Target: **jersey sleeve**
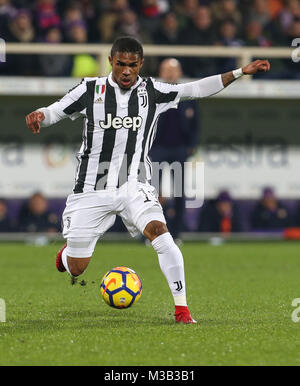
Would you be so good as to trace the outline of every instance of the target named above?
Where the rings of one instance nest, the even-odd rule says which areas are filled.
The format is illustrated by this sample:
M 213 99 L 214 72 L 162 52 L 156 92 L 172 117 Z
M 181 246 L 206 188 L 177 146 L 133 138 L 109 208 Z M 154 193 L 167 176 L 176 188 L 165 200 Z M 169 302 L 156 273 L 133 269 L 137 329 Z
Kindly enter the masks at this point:
M 208 97 L 214 95 L 218 93 L 224 89 L 224 87 L 221 74 L 200 79 L 196 81 L 178 85 L 179 89 L 180 99 L 183 100 L 192 99 L 196 99 Z
M 159 110 L 159 113 L 162 113 L 170 109 L 177 108 L 180 101 L 180 90 L 179 85 L 167 83 L 160 82 L 155 80 L 156 79 L 152 79 L 154 88 L 155 98 L 155 102 Z
M 221 75 L 214 75 L 197 81 L 180 84 L 170 84 L 157 81 L 153 80 L 154 87 L 155 91 L 155 96 L 156 102 L 159 106 L 160 112 L 164 112 L 172 108 L 177 108 L 180 101 L 185 100 L 189 100 L 202 98 L 211 96 L 216 94 L 223 90 L 224 88 Z
M 37 110 L 44 113 L 45 119 L 40 126 L 46 127 L 54 124 L 63 119 L 67 118 L 67 117 L 73 120 L 77 119 L 79 116 L 84 115 L 86 110 L 87 90 L 86 80 L 84 78 L 79 84 L 69 91 L 63 98 L 47 107 L 43 107 Z

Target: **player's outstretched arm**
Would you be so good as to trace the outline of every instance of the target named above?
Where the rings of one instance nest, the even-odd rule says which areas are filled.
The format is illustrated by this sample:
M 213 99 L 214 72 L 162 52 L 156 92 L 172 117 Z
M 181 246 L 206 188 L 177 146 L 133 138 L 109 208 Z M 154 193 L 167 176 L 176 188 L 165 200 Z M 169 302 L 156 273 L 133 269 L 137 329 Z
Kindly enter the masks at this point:
M 39 134 L 41 128 L 51 126 L 64 119 L 68 117 L 73 120 L 79 117 L 86 107 L 86 98 L 87 88 L 85 79 L 83 79 L 80 84 L 75 87 L 68 92 L 63 98 L 47 107 L 42 107 L 26 116 L 26 123 L 29 129 L 35 134 Z
M 40 134 L 41 122 L 45 120 L 45 116 L 43 112 L 38 111 L 34 111 L 26 116 L 26 123 L 28 127 L 33 133 L 34 134 Z
M 268 60 L 257 60 L 253 62 L 242 68 L 226 73 L 222 74 L 222 81 L 225 88 L 237 79 L 244 75 L 253 75 L 259 72 L 266 72 L 270 70 L 270 64 Z
M 226 87 L 239 78 L 244 75 L 253 75 L 259 72 L 265 72 L 270 70 L 270 63 L 266 60 L 256 60 L 242 68 L 222 74 L 220 74 L 204 78 L 200 80 L 183 84 L 178 85 L 174 87 L 179 91 L 180 100 L 189 99 L 195 99 L 208 97 L 216 94 L 223 90 Z

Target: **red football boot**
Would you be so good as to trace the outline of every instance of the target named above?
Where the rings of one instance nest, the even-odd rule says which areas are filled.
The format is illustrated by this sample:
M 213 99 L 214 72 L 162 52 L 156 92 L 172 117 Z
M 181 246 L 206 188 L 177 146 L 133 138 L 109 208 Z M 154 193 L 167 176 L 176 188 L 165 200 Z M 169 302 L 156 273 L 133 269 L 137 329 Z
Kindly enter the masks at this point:
M 62 254 L 63 250 L 67 247 L 67 244 L 65 244 L 59 251 L 57 254 L 56 263 L 56 267 L 59 272 L 65 272 L 66 270 L 63 264 L 62 259 Z
M 191 317 L 191 316 L 190 312 L 187 306 L 175 306 L 175 319 L 177 323 L 192 324 L 198 323 Z

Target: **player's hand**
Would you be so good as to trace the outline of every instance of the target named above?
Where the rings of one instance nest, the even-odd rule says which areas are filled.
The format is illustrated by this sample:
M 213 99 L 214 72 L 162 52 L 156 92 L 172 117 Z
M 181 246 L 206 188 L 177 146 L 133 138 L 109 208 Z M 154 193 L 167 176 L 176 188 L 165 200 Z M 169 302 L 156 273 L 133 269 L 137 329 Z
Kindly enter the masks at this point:
M 26 116 L 26 123 L 28 127 L 33 133 L 34 134 L 39 134 L 40 132 L 40 124 L 45 118 L 45 116 L 43 112 L 38 111 L 34 111 Z
M 266 72 L 270 70 L 270 64 L 268 60 L 257 60 L 253 62 L 242 68 L 243 73 L 247 75 L 253 75 L 257 73 L 258 72 Z

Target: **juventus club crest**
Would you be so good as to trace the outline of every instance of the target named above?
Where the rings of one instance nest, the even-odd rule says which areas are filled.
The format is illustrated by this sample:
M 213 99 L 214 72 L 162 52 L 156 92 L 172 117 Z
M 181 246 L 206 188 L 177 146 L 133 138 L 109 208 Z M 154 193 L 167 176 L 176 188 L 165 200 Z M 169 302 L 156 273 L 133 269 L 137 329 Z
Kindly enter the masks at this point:
M 177 285 L 176 291 L 181 291 L 183 288 L 182 282 L 181 281 L 177 281 L 173 283 Z
M 147 108 L 148 100 L 148 94 L 146 88 L 146 83 L 144 82 L 142 82 L 138 89 L 138 94 L 140 101 L 141 107 L 145 108 L 146 106 Z

